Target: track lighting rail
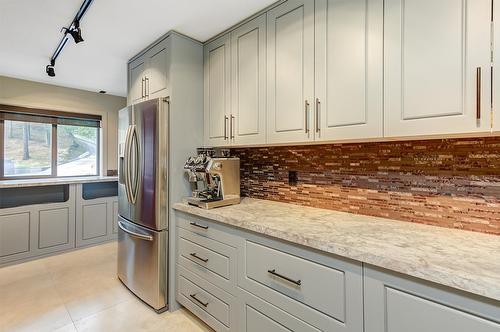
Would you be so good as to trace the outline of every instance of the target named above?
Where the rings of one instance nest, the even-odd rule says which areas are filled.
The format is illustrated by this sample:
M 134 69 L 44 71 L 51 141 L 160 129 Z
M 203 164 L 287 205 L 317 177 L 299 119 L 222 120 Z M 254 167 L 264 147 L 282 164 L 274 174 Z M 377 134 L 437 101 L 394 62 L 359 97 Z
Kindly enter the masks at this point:
M 81 35 L 80 22 L 83 17 L 93 2 L 93 0 L 84 0 L 80 8 L 72 21 L 68 28 L 64 27 L 62 30 L 64 34 L 56 49 L 51 57 L 49 65 L 46 66 L 46 73 L 51 77 L 55 76 L 55 72 L 54 67 L 57 59 L 66 45 L 70 35 L 76 43 L 84 41 Z

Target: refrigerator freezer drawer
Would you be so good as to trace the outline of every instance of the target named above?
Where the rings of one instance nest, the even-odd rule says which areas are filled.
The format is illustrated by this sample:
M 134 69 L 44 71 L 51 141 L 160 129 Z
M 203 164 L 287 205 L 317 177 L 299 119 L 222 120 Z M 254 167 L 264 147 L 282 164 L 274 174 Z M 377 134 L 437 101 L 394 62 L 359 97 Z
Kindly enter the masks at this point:
M 156 310 L 160 311 L 166 307 L 167 290 L 166 287 L 166 261 L 168 242 L 168 231 L 154 231 L 134 224 L 119 216 L 118 248 L 118 277 L 132 292 Z

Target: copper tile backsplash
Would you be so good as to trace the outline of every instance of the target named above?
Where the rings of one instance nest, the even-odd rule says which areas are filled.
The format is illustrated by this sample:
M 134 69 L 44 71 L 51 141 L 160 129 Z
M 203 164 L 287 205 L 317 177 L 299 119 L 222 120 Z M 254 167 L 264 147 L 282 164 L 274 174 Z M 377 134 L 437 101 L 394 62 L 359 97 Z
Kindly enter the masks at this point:
M 232 154 L 241 158 L 241 191 L 244 196 L 382 217 L 446 227 L 482 232 L 500 235 L 500 137 L 454 139 L 320 145 L 232 149 Z M 296 181 L 289 182 L 289 171 L 297 172 L 291 176 Z

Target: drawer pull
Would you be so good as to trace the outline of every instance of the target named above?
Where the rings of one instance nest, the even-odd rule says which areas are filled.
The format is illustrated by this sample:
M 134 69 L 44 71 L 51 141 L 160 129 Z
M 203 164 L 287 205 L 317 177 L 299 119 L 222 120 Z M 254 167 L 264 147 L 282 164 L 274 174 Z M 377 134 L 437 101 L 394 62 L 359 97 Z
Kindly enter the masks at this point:
M 196 297 L 196 294 L 190 294 L 190 297 L 200 304 L 205 307 L 207 307 L 209 303 L 208 302 L 204 302 L 200 300 Z
M 196 253 L 190 253 L 190 257 L 191 256 L 201 261 L 206 263 L 207 261 L 208 263 L 208 258 L 203 258 L 199 257 Z
M 200 228 L 205 229 L 205 230 L 208 229 L 208 226 L 201 225 L 196 223 L 197 222 L 191 222 L 190 225 Z
M 302 285 L 301 284 L 301 280 L 294 280 L 290 278 L 285 276 L 278 273 L 277 273 L 275 269 L 271 270 L 268 270 L 268 274 L 269 273 L 275 276 L 285 280 L 298 286 Z

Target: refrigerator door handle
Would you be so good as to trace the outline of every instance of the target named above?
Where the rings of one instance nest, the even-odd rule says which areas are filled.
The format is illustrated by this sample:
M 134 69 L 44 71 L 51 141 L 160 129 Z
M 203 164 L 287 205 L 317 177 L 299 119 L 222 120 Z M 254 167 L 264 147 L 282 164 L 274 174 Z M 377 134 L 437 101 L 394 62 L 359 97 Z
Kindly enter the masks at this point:
M 127 229 L 123 225 L 121 221 L 118 221 L 118 225 L 121 230 L 133 237 L 148 241 L 153 241 L 153 237 L 149 235 L 142 234 L 131 231 Z
M 128 202 L 132 203 L 130 180 L 130 152 L 131 136 L 132 126 L 129 126 L 127 129 L 125 141 L 124 152 L 124 170 L 125 190 Z
M 135 125 L 133 125 L 131 130 L 130 149 L 134 149 L 133 167 L 131 167 L 132 171 L 134 175 L 134 184 L 131 179 L 129 182 L 130 184 L 131 200 L 131 204 L 135 204 L 137 199 L 139 189 L 140 173 L 140 146 L 138 140 L 137 130 Z

